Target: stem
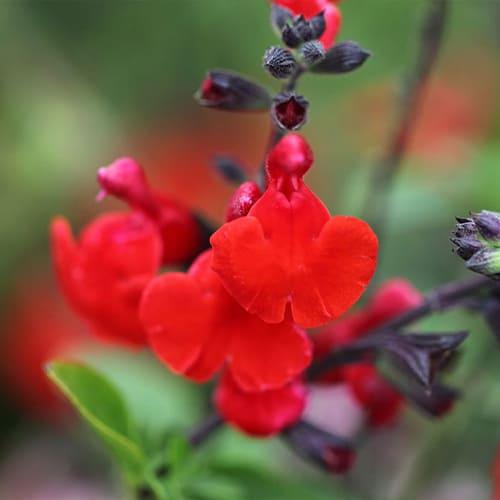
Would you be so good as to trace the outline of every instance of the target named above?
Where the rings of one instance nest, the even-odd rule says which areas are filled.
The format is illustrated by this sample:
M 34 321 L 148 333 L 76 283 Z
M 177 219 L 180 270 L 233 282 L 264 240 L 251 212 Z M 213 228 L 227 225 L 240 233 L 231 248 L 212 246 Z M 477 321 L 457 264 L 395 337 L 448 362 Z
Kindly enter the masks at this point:
M 214 432 L 225 423 L 219 415 L 214 413 L 214 414 L 210 416 L 199 424 L 188 436 L 188 441 L 192 447 L 197 447 L 202 445 L 206 440 L 212 436 Z
M 430 6 L 422 26 L 419 51 L 414 69 L 408 80 L 400 105 L 400 109 L 393 133 L 389 140 L 386 151 L 383 155 L 374 173 L 373 183 L 364 208 L 365 218 L 370 220 L 377 234 L 381 238 L 385 230 L 386 220 L 390 191 L 395 177 L 401 165 L 403 157 L 406 151 L 419 113 L 427 82 L 436 62 L 441 45 L 450 0 L 430 0 Z
M 448 283 L 431 291 L 426 297 L 422 304 L 410 310 L 366 333 L 366 336 L 381 335 L 397 331 L 435 312 L 441 312 L 461 304 L 464 299 L 468 299 L 472 294 L 498 286 L 495 281 L 483 276 L 474 276 L 465 280 Z M 333 350 L 329 355 L 312 365 L 308 371 L 308 379 L 314 379 L 336 366 L 357 361 L 364 350 L 363 345 L 348 346 Z

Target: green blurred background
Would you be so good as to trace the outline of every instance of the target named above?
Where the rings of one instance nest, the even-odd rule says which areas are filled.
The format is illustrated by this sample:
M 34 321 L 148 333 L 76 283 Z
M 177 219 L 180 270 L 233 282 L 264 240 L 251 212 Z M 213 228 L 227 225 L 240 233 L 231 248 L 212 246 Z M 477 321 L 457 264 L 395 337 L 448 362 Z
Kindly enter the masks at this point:
M 24 339 L 59 327 L 68 336 L 82 327 L 74 318 L 51 323 L 64 307 L 51 277 L 47 227 L 54 214 L 65 214 L 78 228 L 100 211 L 116 205 L 111 202 L 96 205 L 96 169 L 119 156 L 132 155 L 142 163 L 155 185 L 218 221 L 231 191 L 209 166 L 214 153 L 229 153 L 241 159 L 251 171 L 260 163 L 270 125 L 267 116 L 226 114 L 198 108 L 191 97 L 208 68 L 229 68 L 248 75 L 271 88 L 278 88 L 259 63 L 267 46 L 278 43 L 269 25 L 269 6 L 265 0 L 133 0 L 39 1 L 6 0 L 0 3 L 0 204 L 2 324 L 7 371 L 3 378 L 1 498 L 32 498 L 16 489 L 14 470 L 31 468 L 35 475 L 54 477 L 54 484 L 76 484 L 93 490 L 80 498 L 120 498 L 114 478 L 98 445 L 76 425 L 44 423 L 29 391 L 37 391 L 26 372 L 35 371 Z M 482 209 L 500 210 L 500 126 L 499 89 L 500 2 L 492 0 L 453 1 L 443 50 L 428 92 L 414 138 L 391 199 L 389 232 L 383 244 L 378 280 L 403 275 L 423 291 L 466 274 L 460 261 L 452 254 L 448 240 L 455 216 Z M 266 481 L 245 472 L 239 480 L 253 498 L 350 498 L 365 499 L 414 498 L 467 500 L 489 498 L 489 465 L 500 437 L 499 351 L 482 322 L 457 313 L 431 319 L 426 326 L 446 330 L 469 327 L 474 330 L 452 380 L 464 388 L 465 399 L 445 422 L 430 423 L 408 411 L 401 425 L 368 438 L 355 471 L 343 480 L 326 478 L 290 459 L 279 443 L 250 442 L 226 430 L 217 456 L 228 463 L 251 463 L 255 471 L 279 469 L 282 495 L 257 488 Z M 421 0 L 346 0 L 340 3 L 344 20 L 340 40 L 355 40 L 375 54 L 360 71 L 342 77 L 305 76 L 299 89 L 311 102 L 310 120 L 303 132 L 315 148 L 316 164 L 308 179 L 333 212 L 360 215 L 373 169 L 387 142 L 404 79 L 415 60 L 419 24 L 428 2 Z M 206 403 L 206 395 L 169 376 L 146 356 L 95 348 L 88 358 L 124 387 L 134 408 L 142 408 L 151 428 L 195 422 Z M 54 456 L 55 465 L 47 473 L 36 456 Z M 304 491 L 289 482 L 298 474 L 311 483 Z M 61 472 L 58 463 L 74 463 L 74 470 Z M 34 498 L 78 498 L 54 495 Z

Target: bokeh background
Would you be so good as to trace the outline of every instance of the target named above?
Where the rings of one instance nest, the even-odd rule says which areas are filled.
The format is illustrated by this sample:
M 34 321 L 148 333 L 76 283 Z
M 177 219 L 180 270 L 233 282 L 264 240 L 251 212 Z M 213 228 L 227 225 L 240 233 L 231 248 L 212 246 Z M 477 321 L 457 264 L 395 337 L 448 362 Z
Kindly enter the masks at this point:
M 140 160 L 155 186 L 180 199 L 215 222 L 220 221 L 231 189 L 210 165 L 214 153 L 232 154 L 254 171 L 262 157 L 269 129 L 268 116 L 224 113 L 198 108 L 192 97 L 207 68 L 232 68 L 276 90 L 276 84 L 259 66 L 264 49 L 277 42 L 268 22 L 269 10 L 266 0 L 91 0 L 81 1 L 5 0 L 0 3 L 0 250 L 1 332 L 0 499 L 97 500 L 123 498 L 116 472 L 98 441 L 58 399 L 44 379 L 41 365 L 60 353 L 82 357 L 111 377 L 125 393 L 133 412 L 155 437 L 166 425 L 182 427 L 197 420 L 206 407 L 208 394 L 172 377 L 145 353 L 132 353 L 92 343 L 83 324 L 67 308 L 55 285 L 51 270 L 47 230 L 51 216 L 64 213 L 78 229 L 95 214 L 116 205 L 111 201 L 96 204 L 96 169 L 125 154 Z M 455 216 L 482 209 L 500 210 L 500 114 L 499 97 L 500 2 L 494 0 L 453 1 L 444 45 L 408 153 L 391 198 L 388 230 L 377 280 L 397 275 L 408 278 L 422 291 L 465 274 L 462 263 L 452 254 L 448 240 Z M 242 498 L 287 498 L 479 500 L 490 498 L 491 466 L 500 437 L 500 351 L 482 321 L 457 312 L 427 320 L 425 327 L 447 330 L 467 327 L 473 331 L 450 381 L 463 388 L 464 398 L 444 421 L 430 422 L 409 410 L 394 427 L 366 436 L 356 469 L 344 479 L 327 477 L 294 459 L 278 440 L 252 441 L 226 429 L 215 443 L 217 459 L 234 467 L 228 481 L 235 483 Z M 341 3 L 344 21 L 340 39 L 356 40 L 375 54 L 360 71 L 343 77 L 305 76 L 299 89 L 311 102 L 310 121 L 303 130 L 316 151 L 316 164 L 308 179 L 333 212 L 360 215 L 372 172 L 387 142 L 404 79 L 414 62 L 419 24 L 428 1 L 420 0 L 346 0 Z M 208 488 L 206 498 L 237 498 L 235 491 L 219 485 Z M 239 476 L 234 465 L 243 464 Z

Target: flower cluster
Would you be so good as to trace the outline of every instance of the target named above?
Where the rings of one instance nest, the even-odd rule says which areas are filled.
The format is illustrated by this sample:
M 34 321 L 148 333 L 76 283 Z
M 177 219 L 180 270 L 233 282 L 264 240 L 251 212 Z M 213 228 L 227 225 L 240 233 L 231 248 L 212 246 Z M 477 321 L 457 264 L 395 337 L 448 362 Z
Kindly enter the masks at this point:
M 264 55 L 264 66 L 273 77 L 287 80 L 276 97 L 260 85 L 230 71 L 209 71 L 196 96 L 201 105 L 225 111 L 267 111 L 272 119 L 271 141 L 257 178 L 249 179 L 231 159 L 219 157 L 215 166 L 237 187 L 228 203 L 225 221 L 220 227 L 209 229 L 202 218 L 175 200 L 151 189 L 142 168 L 131 158 L 122 158 L 98 170 L 97 179 L 102 189 L 99 198 L 109 194 L 127 203 L 129 210 L 101 215 L 86 226 L 76 240 L 67 221 L 59 216 L 51 223 L 53 258 L 60 285 L 68 301 L 99 337 L 120 344 L 149 347 L 171 371 L 200 384 L 219 377 L 212 401 L 222 419 L 248 434 L 264 437 L 281 433 L 289 445 L 303 456 L 333 472 L 346 472 L 355 458 L 351 443 L 301 420 L 307 405 L 307 391 L 315 370 L 322 367 L 318 383 L 346 383 L 365 411 L 369 424 L 376 427 L 393 422 L 404 406 L 404 397 L 433 416 L 443 414 L 457 396 L 453 390 L 434 383 L 433 375 L 466 336 L 461 332 L 451 335 L 402 334 L 398 328 L 373 334 L 374 329 L 421 305 L 424 299 L 406 280 L 387 281 L 361 310 L 343 316 L 362 297 L 376 270 L 379 240 L 366 222 L 351 216 L 332 215 L 303 179 L 314 163 L 314 154 L 304 137 L 294 132 L 305 123 L 309 103 L 294 91 L 298 77 L 306 71 L 335 74 L 348 72 L 360 67 L 369 55 L 354 42 L 333 43 L 341 24 L 337 3 L 326 0 L 275 0 L 271 19 L 285 47 L 270 47 Z M 377 370 L 375 362 L 379 354 L 388 354 L 428 392 L 423 392 L 389 383 Z

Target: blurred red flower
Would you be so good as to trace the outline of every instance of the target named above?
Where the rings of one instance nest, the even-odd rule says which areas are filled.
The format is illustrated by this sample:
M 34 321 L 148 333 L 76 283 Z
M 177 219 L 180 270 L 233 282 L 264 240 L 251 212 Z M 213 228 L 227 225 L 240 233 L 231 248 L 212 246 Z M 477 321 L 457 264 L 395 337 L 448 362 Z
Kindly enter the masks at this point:
M 410 283 L 402 279 L 394 279 L 384 283 L 378 290 L 371 301 L 362 309 L 348 315 L 319 332 L 312 337 L 315 349 L 315 359 L 321 359 L 334 349 L 339 348 L 357 340 L 378 326 L 421 304 L 423 297 Z M 367 414 L 370 424 L 377 426 L 392 422 L 403 406 L 403 397 L 388 384 L 378 373 L 374 365 L 367 363 L 357 363 L 332 370 L 321 377 L 319 382 L 326 383 L 335 383 L 346 382 L 354 395 Z
M 236 383 L 229 372 L 225 370 L 214 393 L 214 402 L 219 413 L 229 423 L 247 434 L 258 437 L 269 437 L 278 433 L 294 423 L 300 418 L 305 407 L 307 396 L 305 386 L 299 380 L 295 380 L 278 389 L 258 392 L 246 392 Z
M 2 367 L 3 385 L 17 405 L 24 410 L 29 418 L 39 418 L 53 420 L 67 413 L 69 407 L 46 376 L 43 366 L 52 359 L 60 357 L 70 357 L 77 352 L 81 353 L 88 340 L 81 325 L 72 316 L 54 291 L 50 282 L 31 276 L 29 281 L 22 281 L 12 295 L 12 300 L 7 316 L 4 320 L 5 330 Z
M 157 229 L 151 221 L 138 212 L 129 213 L 111 213 L 99 216 L 86 226 L 76 242 L 67 220 L 56 217 L 51 226 L 53 261 L 60 285 L 65 296 L 77 313 L 88 322 L 93 332 L 103 339 L 127 345 L 145 345 L 147 341 L 145 333 L 138 319 L 138 306 L 144 288 L 159 269 L 162 256 L 162 243 Z

